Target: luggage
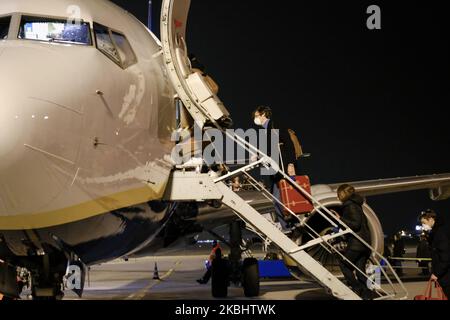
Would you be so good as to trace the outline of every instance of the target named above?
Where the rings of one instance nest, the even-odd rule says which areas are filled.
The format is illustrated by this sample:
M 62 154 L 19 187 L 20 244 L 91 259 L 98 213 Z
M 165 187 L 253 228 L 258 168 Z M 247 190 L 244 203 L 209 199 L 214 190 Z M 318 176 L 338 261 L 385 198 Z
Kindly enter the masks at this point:
M 443 290 L 437 281 L 430 280 L 427 288 L 424 295 L 419 295 L 414 298 L 414 300 L 448 300 L 443 291 Z M 432 285 L 435 284 L 435 287 L 437 291 L 437 297 L 435 298 L 433 298 L 432 293 Z
M 281 202 L 289 209 L 296 214 L 303 214 L 312 212 L 314 210 L 314 206 L 310 200 L 305 197 L 301 192 L 296 189 L 288 182 L 282 179 L 278 184 L 280 190 L 281 198 Z M 296 176 L 295 179 L 296 183 L 304 189 L 311 195 L 311 185 L 310 180 L 308 176 Z M 284 210 L 284 213 L 287 217 L 291 214 L 288 210 Z

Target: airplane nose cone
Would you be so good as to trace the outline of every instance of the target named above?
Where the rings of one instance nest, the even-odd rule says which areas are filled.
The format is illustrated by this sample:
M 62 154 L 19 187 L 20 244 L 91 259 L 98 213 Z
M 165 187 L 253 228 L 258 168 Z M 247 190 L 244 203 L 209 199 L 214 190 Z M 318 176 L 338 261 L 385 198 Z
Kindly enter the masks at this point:
M 53 203 L 57 202 L 62 193 L 66 192 L 77 171 L 76 164 L 80 145 L 83 120 L 80 110 L 81 106 L 75 102 L 82 100 L 72 77 L 66 76 L 73 68 L 61 52 L 52 48 L 25 42 L 17 45 L 12 41 L 6 45 L 0 44 L 1 53 L 0 58 L 0 215 L 16 215 L 55 211 Z

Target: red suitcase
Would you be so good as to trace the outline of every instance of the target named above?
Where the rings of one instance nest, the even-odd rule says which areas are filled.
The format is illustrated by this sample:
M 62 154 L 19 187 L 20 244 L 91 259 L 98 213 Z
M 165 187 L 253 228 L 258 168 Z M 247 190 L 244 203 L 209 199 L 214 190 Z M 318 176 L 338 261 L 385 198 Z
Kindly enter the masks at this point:
M 277 184 L 280 190 L 281 198 L 281 202 L 289 209 L 296 214 L 300 214 L 309 213 L 314 210 L 314 206 L 310 200 L 304 196 L 301 192 L 294 188 L 291 184 L 284 180 L 282 180 Z M 299 185 L 311 195 L 311 185 L 310 180 L 308 176 L 296 176 L 295 179 L 296 183 Z M 284 210 L 284 213 L 287 217 L 291 214 L 288 210 Z

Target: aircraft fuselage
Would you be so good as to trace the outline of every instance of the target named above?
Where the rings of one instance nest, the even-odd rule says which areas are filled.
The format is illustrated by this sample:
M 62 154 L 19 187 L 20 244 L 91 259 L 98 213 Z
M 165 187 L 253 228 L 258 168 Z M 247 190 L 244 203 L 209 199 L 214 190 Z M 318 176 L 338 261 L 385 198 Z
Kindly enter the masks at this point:
M 20 256 L 27 255 L 32 248 L 44 243 L 56 244 L 53 238 L 57 238 L 72 248 L 80 248 L 77 254 L 94 249 L 84 260 L 91 262 L 119 257 L 137 248 L 152 236 L 164 219 L 166 212 L 155 212 L 148 203 L 162 198 L 172 167 L 164 158 L 172 149 L 171 135 L 176 121 L 173 90 L 165 73 L 159 42 L 136 18 L 108 1 L 15 0 L 0 2 L 0 21 L 10 21 L 5 37 L 0 42 L 0 88 L 1 92 L 0 127 L 0 233 L 13 253 Z M 76 29 L 73 23 L 80 23 L 85 27 Z M 111 246 L 111 241 L 120 241 L 121 245 Z M 108 242 L 110 248 L 102 248 Z

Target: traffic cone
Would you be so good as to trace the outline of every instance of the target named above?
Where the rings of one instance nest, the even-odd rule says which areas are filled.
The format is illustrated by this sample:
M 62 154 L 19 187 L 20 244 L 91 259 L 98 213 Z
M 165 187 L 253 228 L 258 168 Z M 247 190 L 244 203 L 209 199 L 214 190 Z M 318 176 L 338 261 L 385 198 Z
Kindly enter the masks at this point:
M 160 280 L 158 268 L 157 264 L 155 261 L 154 273 L 153 280 Z

